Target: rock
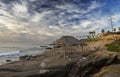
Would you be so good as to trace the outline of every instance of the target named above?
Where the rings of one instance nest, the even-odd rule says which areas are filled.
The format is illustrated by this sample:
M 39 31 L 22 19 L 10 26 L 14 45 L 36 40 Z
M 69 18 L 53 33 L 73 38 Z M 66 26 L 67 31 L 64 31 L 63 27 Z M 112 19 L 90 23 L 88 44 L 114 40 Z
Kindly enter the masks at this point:
M 117 54 L 117 58 L 120 62 L 120 53 Z
M 118 59 L 117 58 L 117 54 L 105 53 L 107 54 L 101 55 L 98 56 L 98 54 L 93 56 L 94 57 L 91 57 L 87 59 L 88 58 L 80 60 L 77 62 L 77 64 L 79 67 L 77 68 L 81 68 L 76 70 L 78 70 L 77 75 L 79 77 L 92 77 L 95 73 L 99 72 L 101 68 L 105 67 L 112 64 L 115 64 Z M 109 74 L 110 75 L 103 76 L 105 77 L 120 77 L 118 75 L 116 76 L 115 75 L 113 76 Z M 69 77 L 75 77 L 73 76 L 66 76 Z
M 112 65 L 105 67 L 102 68 L 100 72 L 94 75 L 93 77 L 120 77 L 120 64 L 116 64 L 118 65 Z
M 6 61 L 6 62 L 10 62 L 13 61 L 9 59 L 7 60 Z
M 25 56 L 20 56 L 19 59 L 22 60 L 30 60 L 32 57 L 32 55 L 23 55 Z
M 117 58 L 117 54 L 113 54 L 110 58 L 109 60 L 108 58 L 108 62 L 107 60 L 106 65 L 109 65 L 114 62 Z

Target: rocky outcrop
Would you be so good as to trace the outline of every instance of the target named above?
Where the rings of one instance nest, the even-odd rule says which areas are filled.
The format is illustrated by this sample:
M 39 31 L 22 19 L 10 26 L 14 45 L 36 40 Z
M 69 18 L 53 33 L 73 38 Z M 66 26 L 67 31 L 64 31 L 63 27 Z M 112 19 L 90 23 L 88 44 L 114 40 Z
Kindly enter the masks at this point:
M 98 57 L 96 57 L 97 55 L 95 57 L 89 58 L 91 57 L 88 57 L 84 59 L 79 60 L 77 63 L 72 66 L 72 68 L 69 73 L 66 77 L 92 77 L 92 75 L 101 70 L 99 69 L 102 68 L 102 67 L 110 65 L 116 63 L 118 61 L 117 54 L 109 54 L 109 56 L 104 56 L 104 58 L 102 54 L 102 58 L 100 55 L 98 59 Z
M 106 66 L 108 67 L 103 67 L 100 72 L 94 75 L 93 77 L 120 77 L 120 64 L 113 64 L 115 65 Z
M 40 74 L 29 76 L 27 77 L 94 77 L 94 73 L 95 74 L 100 71 L 101 68 L 108 66 L 112 64 L 114 64 L 118 63 L 119 59 L 118 60 L 118 55 L 116 54 L 109 54 L 108 56 L 108 53 L 106 57 L 106 55 L 104 56 L 102 55 L 98 57 L 98 55 L 95 56 L 95 55 L 91 57 L 92 56 L 88 57 L 84 57 L 80 59 L 77 61 L 67 64 L 64 68 L 58 69 L 58 71 L 54 71 L 53 73 L 53 71 L 42 74 Z
M 38 74 L 27 76 L 28 77 L 64 77 L 65 73 L 65 70 L 58 70 L 56 71 L 52 71 L 40 74 Z
M 108 66 L 106 66 L 102 68 L 101 69 L 98 73 L 97 73 L 92 77 L 120 77 L 120 53 L 117 53 L 117 59 L 114 60 L 114 63 Z

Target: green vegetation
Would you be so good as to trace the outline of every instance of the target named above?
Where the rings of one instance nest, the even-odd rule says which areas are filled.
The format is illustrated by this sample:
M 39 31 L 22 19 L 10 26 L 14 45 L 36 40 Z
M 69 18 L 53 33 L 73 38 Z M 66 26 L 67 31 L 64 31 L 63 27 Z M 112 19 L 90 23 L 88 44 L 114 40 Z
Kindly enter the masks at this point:
M 102 39 L 85 39 L 85 42 L 95 42 L 100 40 Z
M 116 52 L 120 52 L 120 39 L 117 40 L 116 40 L 112 43 L 104 45 L 106 46 L 108 51 Z
M 104 45 L 106 46 L 108 51 L 117 52 L 119 52 L 120 50 L 120 44 L 114 43 L 110 43 L 112 44 L 108 44 Z

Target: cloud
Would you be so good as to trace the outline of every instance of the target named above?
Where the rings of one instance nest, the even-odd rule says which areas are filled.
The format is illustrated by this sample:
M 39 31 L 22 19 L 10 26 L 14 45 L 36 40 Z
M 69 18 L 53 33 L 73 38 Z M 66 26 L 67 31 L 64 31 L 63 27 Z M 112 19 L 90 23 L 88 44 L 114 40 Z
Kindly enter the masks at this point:
M 28 14 L 27 3 L 26 2 L 23 2 L 19 3 L 13 4 L 12 10 L 14 15 L 17 16 L 22 17 L 26 17 L 30 14 Z
M 17 41 L 30 42 L 45 43 L 51 42 L 57 37 L 59 37 L 63 35 L 74 35 L 85 33 L 89 31 L 96 30 L 106 27 L 108 23 L 106 23 L 106 16 L 101 16 L 101 12 L 99 11 L 95 12 L 96 10 L 102 6 L 103 6 L 102 4 L 96 1 L 91 1 L 88 3 L 84 3 L 78 2 L 82 0 L 75 0 L 67 2 L 66 0 L 62 0 L 60 1 L 54 0 L 50 1 L 48 0 L 44 1 L 40 0 L 24 0 L 16 1 L 16 0 L 8 4 L 1 2 L 0 3 L 0 36 L 2 36 L 2 38 L 0 38 L 1 41 L 7 41 L 5 40 L 12 41 Z M 74 3 L 77 2 L 78 4 Z M 11 38 L 8 38 L 9 37 Z
M 92 1 L 89 7 L 88 6 L 88 10 L 92 10 L 97 8 L 103 5 L 96 2 L 97 1 Z

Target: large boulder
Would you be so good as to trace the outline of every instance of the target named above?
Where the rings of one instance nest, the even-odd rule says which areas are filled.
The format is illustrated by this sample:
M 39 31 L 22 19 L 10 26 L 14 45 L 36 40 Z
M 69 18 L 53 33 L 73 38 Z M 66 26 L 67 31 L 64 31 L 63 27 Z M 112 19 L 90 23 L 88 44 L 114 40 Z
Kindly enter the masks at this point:
M 113 63 L 118 60 L 117 58 L 117 54 L 113 54 L 113 56 L 112 54 L 106 63 L 106 65 L 109 65 Z
M 115 64 L 117 65 L 111 65 L 107 67 L 103 67 L 100 72 L 94 75 L 93 77 L 120 77 L 120 64 Z

